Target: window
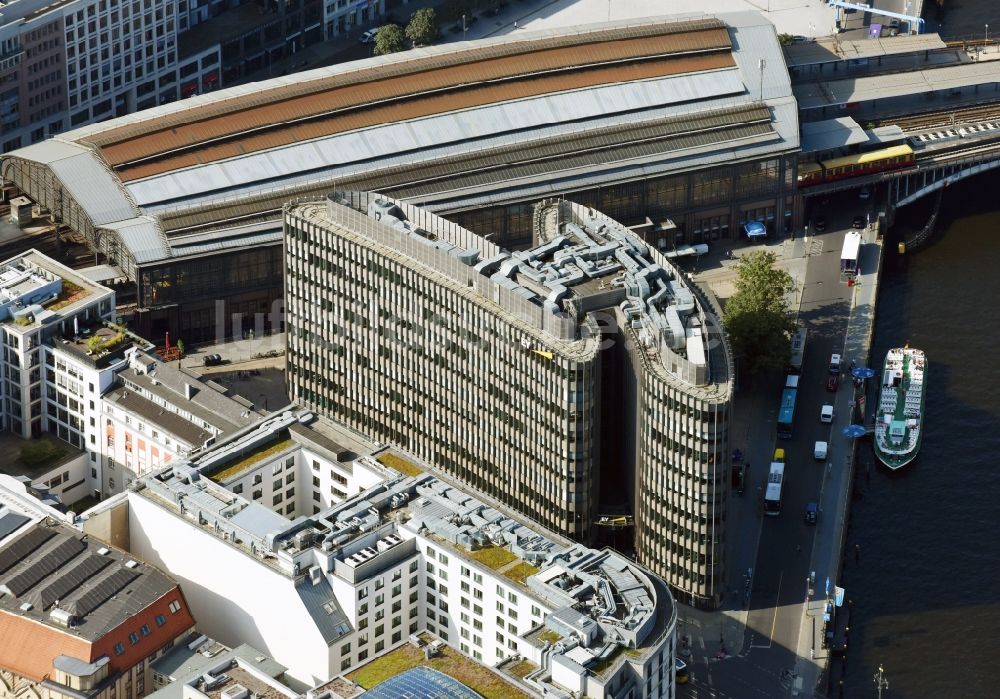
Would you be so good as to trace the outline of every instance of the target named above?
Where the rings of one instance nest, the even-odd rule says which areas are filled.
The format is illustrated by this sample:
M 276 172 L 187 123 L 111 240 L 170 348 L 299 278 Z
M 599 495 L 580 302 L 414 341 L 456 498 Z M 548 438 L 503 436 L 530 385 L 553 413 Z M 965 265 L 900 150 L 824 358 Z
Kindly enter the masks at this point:
M 179 601 L 175 600 L 171 601 L 168 607 L 171 613 L 176 613 L 180 610 L 181 606 Z
M 116 643 L 114 646 L 114 651 L 116 656 L 120 656 L 124 654 L 125 649 L 123 643 Z
M 151 632 L 149 626 L 145 624 L 143 624 L 140 629 L 141 635 L 144 637 L 149 636 Z
M 155 619 L 157 626 L 161 627 L 165 625 L 166 624 L 166 620 L 165 616 L 161 615 L 156 615 Z
M 133 632 L 129 634 L 129 639 L 131 644 L 134 645 L 138 644 L 139 640 L 139 636 L 137 633 Z

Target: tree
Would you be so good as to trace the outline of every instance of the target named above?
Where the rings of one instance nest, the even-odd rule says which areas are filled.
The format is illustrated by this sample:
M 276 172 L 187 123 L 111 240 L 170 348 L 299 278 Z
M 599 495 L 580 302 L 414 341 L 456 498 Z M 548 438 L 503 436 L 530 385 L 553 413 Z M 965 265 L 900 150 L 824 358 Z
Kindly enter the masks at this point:
M 185 345 L 182 339 L 178 339 L 176 343 L 176 347 L 179 353 L 182 355 L 185 353 Z
M 412 15 L 405 31 L 406 36 L 413 42 L 414 46 L 424 45 L 432 42 L 437 37 L 436 14 L 433 8 L 422 8 L 415 11 Z
M 795 41 L 793 35 L 786 33 L 780 33 L 776 36 L 781 46 L 789 46 L 796 42 Z
M 397 25 L 389 24 L 380 27 L 377 32 L 374 45 L 374 55 L 383 55 L 402 51 L 406 48 L 405 43 L 405 37 L 402 28 Z
M 736 293 L 725 303 L 724 324 L 736 354 L 745 358 L 752 373 L 775 368 L 785 368 L 790 358 L 790 340 L 796 329 L 794 316 L 788 305 L 788 295 L 795 290 L 795 283 L 787 271 L 775 267 L 776 254 L 764 251 L 757 251 L 742 257 L 737 266 Z

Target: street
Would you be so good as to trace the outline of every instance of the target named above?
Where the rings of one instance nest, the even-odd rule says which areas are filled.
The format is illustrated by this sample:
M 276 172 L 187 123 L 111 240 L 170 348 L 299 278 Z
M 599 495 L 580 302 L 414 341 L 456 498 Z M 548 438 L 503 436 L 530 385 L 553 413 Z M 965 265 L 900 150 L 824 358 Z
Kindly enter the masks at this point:
M 743 639 L 728 639 L 725 657 L 712 653 L 692 653 L 690 683 L 678 688 L 680 697 L 782 697 L 813 692 L 796 674 L 797 656 L 827 654 L 808 635 L 801 637 L 811 572 L 817 568 L 812 555 L 817 536 L 832 538 L 837 514 L 823 512 L 821 494 L 833 468 L 840 468 L 848 450 L 846 439 L 840 433 L 850 417 L 851 381 L 848 377 L 835 394 L 826 390 L 831 354 L 843 352 L 852 290 L 840 277 L 840 255 L 845 234 L 850 228 L 853 216 L 870 212 L 870 200 L 860 200 L 856 191 L 832 196 L 829 203 L 812 211 L 814 217 L 822 210 L 829 222 L 828 230 L 804 241 L 809 254 L 801 285 L 799 320 L 808 330 L 792 438 L 777 441 L 774 428 L 785 374 L 778 372 L 746 382 L 736 400 L 753 415 L 745 435 L 733 433 L 730 446 L 743 450 L 752 465 L 745 496 L 733 495 L 729 521 L 739 529 L 728 564 L 731 599 L 716 616 L 719 620 L 737 616 L 746 609 L 746 625 Z M 763 516 L 762 495 L 775 447 L 784 448 L 786 464 L 781 513 L 777 516 Z M 817 524 L 805 524 L 806 504 L 811 501 L 821 503 Z M 826 462 L 813 459 L 816 440 L 831 444 Z M 836 406 L 833 424 L 820 423 L 820 412 L 824 403 Z M 825 597 L 825 573 L 816 577 L 812 600 Z M 749 604 L 743 607 L 747 568 L 753 568 Z M 848 373 L 852 357 L 844 355 L 842 374 Z

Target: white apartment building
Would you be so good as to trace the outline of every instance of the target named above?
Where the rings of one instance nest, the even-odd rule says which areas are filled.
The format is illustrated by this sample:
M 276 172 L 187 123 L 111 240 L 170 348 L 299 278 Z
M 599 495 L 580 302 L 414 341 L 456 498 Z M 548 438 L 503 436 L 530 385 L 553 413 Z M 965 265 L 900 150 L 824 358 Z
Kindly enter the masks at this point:
M 136 477 L 158 469 L 178 457 L 185 457 L 194 451 L 211 445 L 219 437 L 233 433 L 263 417 L 251 403 L 238 396 L 229 397 L 225 387 L 143 352 L 134 351 L 127 358 L 127 365 L 118 369 L 114 385 L 102 394 L 100 412 L 96 419 L 99 431 L 98 459 L 102 467 L 101 495 L 105 496 L 120 492 Z
M 157 468 L 255 422 L 262 417 L 247 400 L 227 395 L 227 388 L 150 355 L 151 345 L 114 323 L 114 292 L 37 252 L 31 251 L 0 264 L 0 428 L 27 441 L 48 432 L 66 444 L 67 455 L 42 471 L 18 467 L 16 455 L 5 466 L 8 473 L 29 478 L 33 486 L 46 489 L 68 505 L 87 495 L 104 497 L 121 491 L 137 476 Z
M 534 665 L 525 678 L 508 674 L 509 681 L 536 696 L 550 689 L 595 697 L 673 697 L 676 608 L 664 581 L 613 551 L 590 549 L 516 520 L 496 505 L 475 498 L 404 460 L 410 475 L 404 476 L 359 452 L 351 462 L 347 499 L 317 513 L 283 512 L 287 501 L 252 500 L 221 485 L 240 483 L 225 470 L 236 467 L 238 480 L 259 473 L 264 480 L 282 480 L 276 492 L 287 491 L 287 468 L 295 473 L 296 489 L 309 493 L 304 506 L 329 483 L 297 475 L 336 467 L 352 449 L 342 447 L 323 455 L 309 414 L 289 410 L 245 430 L 187 461 L 140 478 L 128 492 L 105 502 L 85 514 L 84 530 L 104 531 L 126 522 L 131 548 L 185 581 L 182 588 L 204 632 L 225 643 L 248 642 L 287 667 L 290 680 L 299 691 L 356 668 L 426 631 L 481 663 L 503 671 L 516 656 Z

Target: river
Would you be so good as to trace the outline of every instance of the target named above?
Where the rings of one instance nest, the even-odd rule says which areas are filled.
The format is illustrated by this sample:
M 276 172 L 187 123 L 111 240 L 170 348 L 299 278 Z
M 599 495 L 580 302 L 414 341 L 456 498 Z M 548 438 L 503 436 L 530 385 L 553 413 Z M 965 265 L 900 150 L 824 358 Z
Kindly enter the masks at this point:
M 938 230 L 926 247 L 901 257 L 890 243 L 881 284 L 871 364 L 879 368 L 888 348 L 908 343 L 926 351 L 929 362 L 926 429 L 919 458 L 899 474 L 875 466 L 869 442 L 863 443 L 847 544 L 847 563 L 842 582 L 854 604 L 844 692 L 845 697 L 875 697 L 873 674 L 882 663 L 890 684 L 889 698 L 1000 697 L 995 667 L 1000 653 L 1000 538 L 997 534 L 1000 475 L 1000 361 L 1000 328 L 994 304 L 1000 296 L 1000 213 L 995 209 L 1000 174 L 991 174 L 949 188 L 944 197 Z M 916 227 L 927 211 L 902 209 L 898 221 Z M 855 560 L 855 544 L 860 547 L 860 561 Z
M 943 0 L 943 6 L 937 6 L 937 0 L 925 0 L 922 15 L 926 22 L 925 31 L 936 32 L 949 39 L 985 39 L 987 23 L 991 27 L 990 36 L 1000 40 L 1000 3 L 995 0 Z

